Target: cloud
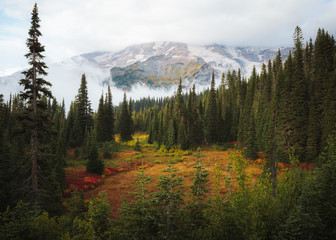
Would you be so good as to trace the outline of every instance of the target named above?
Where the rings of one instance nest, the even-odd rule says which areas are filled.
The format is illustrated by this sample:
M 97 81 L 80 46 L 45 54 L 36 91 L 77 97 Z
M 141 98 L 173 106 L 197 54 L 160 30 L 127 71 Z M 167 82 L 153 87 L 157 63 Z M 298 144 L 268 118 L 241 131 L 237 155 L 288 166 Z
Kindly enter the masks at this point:
M 296 25 L 301 26 L 306 40 L 310 37 L 314 37 L 318 27 L 324 27 L 333 35 L 336 31 L 336 1 L 306 0 L 257 0 L 253 1 L 247 0 L 172 0 L 168 1 L 152 0 L 112 0 L 101 0 L 97 1 L 87 0 L 60 0 L 51 2 L 46 0 L 40 0 L 38 4 L 41 21 L 41 30 L 44 36 L 41 42 L 46 45 L 46 54 L 51 62 L 59 61 L 81 53 L 99 50 L 110 50 L 117 51 L 131 44 L 153 41 L 167 40 L 185 42 L 198 45 L 215 43 L 240 46 L 287 46 L 292 44 L 292 35 Z M 30 14 L 35 0 L 2 0 L 0 12 L 7 17 L 17 20 L 9 24 L 0 24 L 1 35 L 0 40 L 1 47 L 5 49 L 14 49 L 11 58 L 9 50 L 0 57 L 0 70 L 4 71 L 4 67 L 12 68 L 22 64 L 20 59 L 25 52 L 18 44 L 14 46 L 9 43 L 9 37 L 8 29 L 12 29 L 10 35 L 11 39 L 15 38 L 14 43 L 24 43 L 29 26 Z M 3 31 L 6 27 L 8 31 Z

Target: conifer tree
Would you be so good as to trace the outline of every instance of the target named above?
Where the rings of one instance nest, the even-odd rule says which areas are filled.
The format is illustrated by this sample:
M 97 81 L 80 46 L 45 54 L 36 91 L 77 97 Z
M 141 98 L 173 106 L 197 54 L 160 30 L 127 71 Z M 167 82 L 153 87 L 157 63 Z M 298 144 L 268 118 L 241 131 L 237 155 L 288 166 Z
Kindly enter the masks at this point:
M 170 161 L 166 169 L 162 170 L 168 175 L 159 175 L 158 191 L 153 193 L 154 199 L 154 207 L 157 212 L 160 219 L 158 219 L 159 231 L 160 238 L 167 239 L 176 239 L 180 238 L 181 231 L 179 231 L 179 220 L 178 218 L 181 205 L 183 201 L 182 197 L 183 195 L 180 188 L 183 184 L 183 180 L 182 177 L 177 175 L 178 170 L 171 161 Z
M 254 115 L 252 111 L 251 110 L 250 116 L 248 128 L 247 132 L 246 147 L 246 157 L 251 159 L 253 160 L 257 159 L 258 150 L 256 140 L 255 124 Z
M 178 89 L 175 96 L 176 100 L 175 103 L 175 107 L 174 112 L 175 110 L 175 115 L 176 119 L 180 120 L 181 119 L 185 116 L 185 108 L 184 101 L 182 95 L 182 79 L 180 78 Z
M 214 73 L 213 71 L 212 76 L 210 92 L 208 96 L 208 103 L 206 115 L 207 119 L 206 117 L 207 141 L 209 143 L 215 143 L 217 140 L 217 112 L 216 97 L 215 82 L 215 78 Z
M 130 123 L 131 118 L 130 116 L 129 109 L 126 97 L 126 93 L 125 91 L 124 95 L 119 122 L 119 126 L 120 136 L 121 141 L 128 141 L 132 139 L 132 138 L 131 121 Z
M 153 200 L 149 196 L 147 192 L 148 191 L 147 186 L 150 182 L 152 178 L 145 174 L 145 168 L 139 168 L 138 170 L 136 179 L 134 179 L 137 185 L 137 189 L 130 194 L 134 196 L 135 200 L 130 202 L 124 201 L 122 207 L 121 212 L 123 213 L 121 217 L 121 221 L 125 230 L 126 230 L 123 237 L 125 239 L 149 239 L 151 236 L 156 234 L 155 229 L 156 231 L 155 225 L 158 224 L 154 222 L 155 217 L 156 217 L 151 209 L 151 205 L 153 204 Z
M 182 118 L 181 121 L 179 123 L 178 127 L 177 144 L 182 150 L 186 150 L 188 147 L 187 137 L 186 134 L 186 128 L 184 122 L 184 121 Z
M 128 115 L 129 113 L 128 121 L 130 133 L 131 137 L 132 136 L 134 132 L 134 128 L 133 113 L 133 103 L 131 98 L 130 98 L 128 106 Z M 163 122 L 164 121 L 161 121 L 161 125 Z
M 106 113 L 105 111 L 106 109 L 104 105 L 104 102 L 103 93 L 100 99 L 97 113 L 96 125 L 96 129 L 97 141 L 100 142 L 104 142 L 106 139 L 106 133 L 107 129 L 104 127 L 107 125 L 105 115 L 106 117 Z
M 80 130 L 79 140 L 78 145 L 82 145 L 84 140 L 86 131 L 90 130 L 90 129 L 93 125 L 91 103 L 88 96 L 88 90 L 87 86 L 86 75 L 82 73 L 80 88 L 78 89 L 78 93 L 76 97 L 76 102 L 78 114 L 77 113 L 78 122 Z
M 293 114 L 293 118 L 292 125 L 293 127 L 292 142 L 297 152 L 300 156 L 304 156 L 304 151 L 306 144 L 306 127 L 308 123 L 308 115 L 307 94 L 306 81 L 304 71 L 304 64 L 302 44 L 303 37 L 301 28 L 297 26 L 295 30 L 294 37 L 295 48 L 293 60 L 293 64 L 294 68 L 293 77 L 292 102 L 294 106 L 292 114 Z
M 40 28 L 37 3 L 35 4 L 32 12 L 31 23 L 31 27 L 29 30 L 29 36 L 26 42 L 29 52 L 25 55 L 29 62 L 30 68 L 22 73 L 26 77 L 20 80 L 20 85 L 24 86 L 24 91 L 19 94 L 27 102 L 28 106 L 22 117 L 24 119 L 25 129 L 31 131 L 31 161 L 30 159 L 31 172 L 30 176 L 31 182 L 31 188 L 32 202 L 36 203 L 39 197 L 40 190 L 39 187 L 39 176 L 42 176 L 39 172 L 39 165 L 43 159 L 40 159 L 41 153 L 39 140 L 43 131 L 48 131 L 47 126 L 48 118 L 46 113 L 47 105 L 41 98 L 44 96 L 51 98 L 52 94 L 48 88 L 52 84 L 42 78 L 48 74 L 45 70 L 47 67 L 43 60 L 44 56 L 42 54 L 45 50 L 43 45 L 39 41 L 39 37 L 42 35 L 39 29 Z
M 108 91 L 106 100 L 105 105 L 105 115 L 106 133 L 106 139 L 104 140 L 109 141 L 114 140 L 115 123 L 114 110 L 112 100 L 112 95 L 111 90 L 109 85 L 108 87 Z
M 86 171 L 91 173 L 95 173 L 100 175 L 104 173 L 104 165 L 103 160 L 99 158 L 97 145 L 96 141 L 96 137 L 94 134 L 94 132 L 92 132 L 89 137 L 88 145 L 88 161 L 86 167 Z
M 168 150 L 172 148 L 172 147 L 176 145 L 176 140 L 174 124 L 172 118 L 169 122 L 168 131 L 167 143 L 166 147 Z

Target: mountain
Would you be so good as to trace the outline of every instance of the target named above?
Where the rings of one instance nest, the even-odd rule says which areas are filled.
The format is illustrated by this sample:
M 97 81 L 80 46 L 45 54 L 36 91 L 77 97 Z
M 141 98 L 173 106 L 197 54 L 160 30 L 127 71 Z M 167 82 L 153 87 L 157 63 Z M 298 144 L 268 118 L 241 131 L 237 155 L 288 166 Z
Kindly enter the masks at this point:
M 138 83 L 147 85 L 151 87 L 166 87 L 171 85 L 177 83 L 180 77 L 186 82 L 204 85 L 209 84 L 211 74 L 214 69 L 216 77 L 220 77 L 222 72 L 226 72 L 229 70 L 236 70 L 240 67 L 242 75 L 248 77 L 252 71 L 254 65 L 258 71 L 263 63 L 267 63 L 268 59 L 274 59 L 279 49 L 247 47 L 229 47 L 217 44 L 205 46 L 192 46 L 184 43 L 170 42 L 153 42 L 130 46 L 119 52 L 98 52 L 83 54 L 72 59 L 79 63 L 84 62 L 89 63 L 101 69 L 110 69 L 110 77 L 115 86 L 122 88 L 129 88 Z M 280 48 L 283 59 L 287 58 L 290 48 Z
M 122 99 L 122 90 L 139 89 L 133 90 L 135 94 L 140 94 L 139 88 L 147 88 L 138 97 L 144 97 L 148 96 L 148 91 L 152 96 L 155 88 L 158 94 L 162 94 L 162 90 L 170 87 L 174 87 L 180 77 L 183 79 L 183 84 L 187 87 L 194 83 L 198 86 L 209 86 L 212 71 L 215 71 L 216 81 L 219 82 L 221 74 L 230 70 L 237 70 L 239 67 L 243 76 L 248 77 L 252 71 L 254 65 L 259 72 L 263 63 L 267 63 L 268 59 L 274 59 L 279 49 L 248 47 L 230 47 L 216 44 L 205 46 L 193 46 L 185 43 L 171 42 L 153 42 L 130 46 L 120 51 L 114 52 L 104 51 L 87 53 L 79 55 L 58 63 L 46 63 L 49 67 L 46 79 L 53 84 L 52 91 L 59 101 L 64 97 L 68 105 L 77 92 L 80 82 L 81 76 L 84 72 L 87 77 L 88 84 L 93 102 L 97 101 L 105 85 L 109 83 L 116 89 L 121 89 L 119 93 L 115 94 L 118 101 Z M 6 77 L 0 77 L 0 87 L 1 91 L 6 97 L 10 92 L 14 93 L 19 92 L 18 80 L 23 76 L 18 72 Z M 279 48 L 283 59 L 287 58 L 290 48 Z

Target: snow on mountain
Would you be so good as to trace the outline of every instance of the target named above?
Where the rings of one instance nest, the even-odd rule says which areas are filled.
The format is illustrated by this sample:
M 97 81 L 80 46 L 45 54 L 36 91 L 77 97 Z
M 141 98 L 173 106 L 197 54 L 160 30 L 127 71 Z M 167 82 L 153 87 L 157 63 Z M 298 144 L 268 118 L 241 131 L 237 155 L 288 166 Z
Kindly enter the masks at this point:
M 167 88 L 174 87 L 181 76 L 186 86 L 190 86 L 193 82 L 201 86 L 209 85 L 212 71 L 215 71 L 217 82 L 219 82 L 221 73 L 240 68 L 243 76 L 248 77 L 252 71 L 254 65 L 259 72 L 263 63 L 267 63 L 268 59 L 274 59 L 279 49 L 258 48 L 250 47 L 229 47 L 216 44 L 205 46 L 193 46 L 183 43 L 163 41 L 165 42 L 152 42 L 129 46 L 121 51 L 115 52 L 104 51 L 87 53 L 73 57 L 65 61 L 47 65 L 49 66 L 47 80 L 53 84 L 52 91 L 60 102 L 64 96 L 67 105 L 74 99 L 79 87 L 81 76 L 85 72 L 88 81 L 89 95 L 93 103 L 97 102 L 107 83 L 111 84 L 115 87 L 114 102 L 117 103 L 121 101 L 124 88 L 131 91 L 139 97 L 145 97 L 149 95 L 154 95 L 163 96 L 162 87 Z M 4 77 L 0 77 L 0 92 L 7 96 L 10 92 L 14 93 L 19 92 L 18 80 L 21 78 L 20 71 L 9 76 Z M 280 48 L 283 60 L 288 56 L 289 48 Z

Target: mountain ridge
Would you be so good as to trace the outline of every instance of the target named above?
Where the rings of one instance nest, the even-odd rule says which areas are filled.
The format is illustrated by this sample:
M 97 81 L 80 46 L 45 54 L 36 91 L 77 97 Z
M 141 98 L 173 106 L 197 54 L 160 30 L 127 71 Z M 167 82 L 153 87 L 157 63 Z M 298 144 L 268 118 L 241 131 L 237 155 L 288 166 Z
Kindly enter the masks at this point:
M 190 86 L 194 83 L 199 86 L 206 86 L 210 84 L 212 70 L 215 72 L 216 80 L 220 79 L 222 72 L 225 72 L 240 69 L 242 76 L 248 78 L 254 65 L 259 72 L 263 63 L 267 63 L 269 59 L 273 60 L 280 49 L 283 60 L 287 58 L 290 48 L 286 47 L 277 48 L 255 47 L 232 47 L 216 44 L 201 46 L 190 45 L 185 43 L 177 42 L 161 41 L 163 42 L 151 42 L 133 45 L 127 47 L 119 51 L 98 51 L 81 54 L 60 62 L 49 64 L 48 74 L 45 78 L 53 84 L 52 90 L 56 92 L 56 96 L 62 97 L 66 94 L 74 95 L 78 89 L 81 74 L 86 74 L 89 87 L 97 94 L 107 84 L 123 90 L 130 90 L 135 86 L 146 86 L 150 89 L 165 88 L 170 88 L 176 85 L 181 76 L 184 86 Z M 13 74 L 5 77 L 0 77 L 0 84 L 1 90 L 7 94 L 10 92 L 15 93 L 19 92 L 20 88 L 17 83 L 22 76 L 19 71 Z

